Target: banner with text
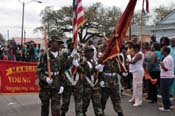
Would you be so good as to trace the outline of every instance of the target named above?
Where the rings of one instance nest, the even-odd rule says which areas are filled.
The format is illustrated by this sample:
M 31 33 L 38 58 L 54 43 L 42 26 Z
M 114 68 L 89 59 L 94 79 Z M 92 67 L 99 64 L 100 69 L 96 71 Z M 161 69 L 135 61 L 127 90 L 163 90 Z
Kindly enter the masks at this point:
M 39 91 L 39 87 L 37 81 L 37 77 L 36 73 L 37 63 L 26 62 L 22 62 L 4 61 L 0 61 L 0 93 L 24 93 L 33 92 L 37 92 Z

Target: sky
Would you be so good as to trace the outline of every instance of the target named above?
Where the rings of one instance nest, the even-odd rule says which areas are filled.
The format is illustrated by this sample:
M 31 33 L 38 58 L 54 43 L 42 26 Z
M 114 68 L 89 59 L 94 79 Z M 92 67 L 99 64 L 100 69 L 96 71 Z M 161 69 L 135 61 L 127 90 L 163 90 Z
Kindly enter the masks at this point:
M 26 33 L 26 37 L 40 37 L 40 39 L 43 35 L 39 32 L 35 33 L 32 31 L 37 27 L 41 26 L 41 18 L 40 14 L 43 9 L 47 6 L 50 6 L 54 8 L 55 9 L 59 9 L 64 6 L 68 6 L 72 5 L 72 0 L 39 0 L 43 2 L 40 4 L 36 2 L 33 1 L 35 0 L 0 0 L 0 32 L 4 37 L 7 41 L 7 39 L 11 39 L 13 37 L 21 37 L 22 14 L 22 2 L 29 3 L 25 5 L 24 20 L 24 29 Z M 100 2 L 104 5 L 102 6 L 110 7 L 114 6 L 119 7 L 123 10 L 124 10 L 129 0 L 81 0 L 83 1 L 82 5 L 86 7 L 92 5 L 93 3 Z M 173 3 L 175 3 L 174 0 L 149 0 L 150 8 L 150 10 L 155 8 L 159 6 L 169 6 Z M 140 10 L 142 5 L 142 0 L 138 0 L 136 7 L 136 10 Z

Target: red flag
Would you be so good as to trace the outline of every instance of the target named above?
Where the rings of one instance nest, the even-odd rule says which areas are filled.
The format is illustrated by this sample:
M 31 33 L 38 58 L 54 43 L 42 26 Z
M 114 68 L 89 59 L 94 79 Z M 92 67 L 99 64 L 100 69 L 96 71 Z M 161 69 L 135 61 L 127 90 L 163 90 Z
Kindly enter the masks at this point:
M 104 52 L 103 60 L 102 58 L 103 63 L 107 61 L 109 59 L 113 58 L 118 54 L 120 49 L 122 45 L 123 39 L 125 37 L 126 31 L 127 31 L 129 26 L 131 22 L 131 21 L 134 11 L 137 1 L 138 0 L 130 0 L 124 12 L 120 18 L 116 27 L 110 39 L 107 43 L 107 46 Z
M 149 13 L 149 0 L 146 0 L 146 12 Z
M 78 40 L 77 41 L 78 33 L 78 28 L 84 21 L 84 10 L 82 4 L 82 0 L 73 0 L 73 40 L 75 48 L 77 46 L 77 42 Z
M 145 0 L 143 0 L 142 7 L 142 11 L 144 14 L 144 15 L 148 13 L 149 13 L 149 0 L 146 0 L 146 4 L 145 5 Z M 145 6 L 146 6 L 146 7 L 145 8 Z

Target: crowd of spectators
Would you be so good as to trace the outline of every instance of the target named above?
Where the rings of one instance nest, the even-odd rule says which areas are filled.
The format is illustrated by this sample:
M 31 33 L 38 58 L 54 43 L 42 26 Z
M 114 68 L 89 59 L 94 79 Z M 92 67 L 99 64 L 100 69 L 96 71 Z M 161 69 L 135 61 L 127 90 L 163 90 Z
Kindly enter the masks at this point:
M 172 106 L 172 105 L 169 98 L 175 96 L 175 79 L 174 81 L 175 75 L 174 73 L 175 69 L 174 65 L 175 61 L 175 37 L 167 38 L 169 37 L 162 37 L 160 38 L 160 42 L 156 41 L 155 37 L 151 37 L 151 42 L 141 43 L 135 42 L 131 42 L 133 41 L 126 43 L 126 45 L 127 53 L 125 54 L 127 63 L 126 61 L 126 67 L 128 67 L 128 73 L 131 74 L 130 72 L 132 72 L 132 74 L 133 80 L 130 80 L 130 82 L 125 82 L 124 80 L 124 88 L 129 88 L 131 83 L 132 85 L 133 93 L 133 97 L 128 101 L 135 103 L 133 106 L 137 106 L 142 105 L 142 101 L 138 102 L 136 98 L 137 94 L 141 95 L 143 97 L 141 92 L 143 92 L 147 93 L 146 101 L 150 103 L 157 103 L 159 95 L 162 99 L 162 102 L 163 106 L 158 108 L 161 111 L 170 111 Z M 139 61 L 140 63 L 142 58 L 138 58 L 138 54 L 135 50 L 136 45 L 141 45 L 140 53 L 144 53 L 143 67 L 142 67 L 146 73 L 150 75 L 150 76 L 149 80 L 144 73 L 144 77 L 146 78 L 142 79 L 143 75 L 135 75 L 136 71 L 137 72 L 135 67 L 133 72 L 132 68 L 130 64 L 131 64 L 137 67 Z M 142 84 L 139 86 L 137 83 L 134 83 L 136 78 L 136 82 L 139 79 L 143 80 L 138 83 Z M 139 90 L 138 88 L 142 88 L 142 86 L 140 86 L 143 85 L 143 90 L 141 89 Z M 129 75 L 128 76 L 122 77 L 126 79 Z M 141 99 L 141 97 L 138 98 Z M 134 91 L 137 90 L 136 92 Z
M 14 42 L 12 42 L 8 45 L 0 45 L 0 60 L 18 61 L 27 62 L 35 62 L 39 60 L 39 58 L 41 51 L 42 51 L 44 50 L 40 50 L 40 48 L 35 44 L 31 44 L 33 43 L 25 45 L 20 46 L 22 45 L 18 45 Z

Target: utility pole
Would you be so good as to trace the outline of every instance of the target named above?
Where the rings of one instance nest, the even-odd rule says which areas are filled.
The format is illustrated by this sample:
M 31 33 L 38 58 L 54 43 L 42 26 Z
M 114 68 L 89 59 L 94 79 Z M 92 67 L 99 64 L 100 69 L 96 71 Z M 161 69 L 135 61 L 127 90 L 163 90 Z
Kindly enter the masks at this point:
M 26 31 L 24 29 L 24 42 L 23 43 L 27 42 L 26 41 Z
M 36 0 L 31 0 L 27 2 L 18 0 L 21 4 L 22 6 L 22 20 L 21 33 L 21 45 L 23 45 L 24 39 L 24 34 L 23 36 L 24 32 L 24 14 L 25 6 L 30 3 L 33 2 L 42 3 L 42 1 Z
M 23 36 L 24 24 L 24 10 L 25 4 L 23 0 L 22 7 L 22 23 L 21 36 L 21 47 L 23 44 Z
M 7 30 L 7 45 L 9 45 L 9 30 Z

